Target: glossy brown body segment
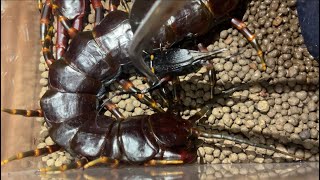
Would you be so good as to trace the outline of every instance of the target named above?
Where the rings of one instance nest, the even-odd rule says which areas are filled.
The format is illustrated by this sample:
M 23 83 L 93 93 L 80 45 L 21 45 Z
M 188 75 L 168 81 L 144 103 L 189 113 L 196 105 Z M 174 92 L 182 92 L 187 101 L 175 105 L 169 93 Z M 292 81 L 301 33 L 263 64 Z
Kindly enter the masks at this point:
M 187 36 L 197 37 L 203 35 L 207 33 L 214 27 L 218 25 L 222 22 L 232 18 L 229 16 L 235 12 L 238 7 L 246 6 L 246 2 L 243 0 L 192 0 L 184 6 L 184 8 L 179 11 L 166 22 L 162 27 L 154 38 L 154 42 L 155 46 L 159 46 L 160 42 L 164 46 L 170 47 L 173 43 L 179 42 Z M 135 21 L 140 21 L 144 16 L 147 12 L 143 12 L 143 8 L 144 9 L 149 7 L 141 7 L 140 10 L 138 6 L 137 11 L 131 17 Z M 152 3 L 150 1 L 146 1 L 147 6 L 151 7 Z M 135 26 L 133 29 L 135 30 Z
M 103 51 L 109 54 L 112 58 L 114 62 L 117 62 L 117 64 L 124 65 L 130 62 L 129 53 L 129 46 L 133 37 L 133 32 L 132 32 L 128 17 L 128 13 L 116 10 L 110 12 L 99 24 L 99 25 L 94 28 L 92 33 L 96 42 Z
M 88 76 L 101 81 L 106 81 L 114 79 L 120 70 L 120 64 L 116 63 L 111 54 L 102 50 L 98 45 L 94 39 L 92 33 L 88 31 L 89 32 L 84 32 L 78 33 L 71 43 L 69 49 L 64 56 L 64 60 L 72 67 L 84 73 Z M 116 43 L 118 41 L 115 39 Z
M 177 159 L 182 160 L 186 163 L 192 163 L 196 158 L 196 152 L 194 146 L 189 138 L 191 134 L 190 130 L 192 125 L 188 121 L 183 119 L 180 117 L 168 112 L 164 113 L 157 113 L 151 116 L 147 115 L 135 116 L 114 124 L 108 137 L 107 138 L 103 155 L 111 158 L 120 160 L 122 162 L 133 164 L 141 164 L 153 159 L 170 160 Z

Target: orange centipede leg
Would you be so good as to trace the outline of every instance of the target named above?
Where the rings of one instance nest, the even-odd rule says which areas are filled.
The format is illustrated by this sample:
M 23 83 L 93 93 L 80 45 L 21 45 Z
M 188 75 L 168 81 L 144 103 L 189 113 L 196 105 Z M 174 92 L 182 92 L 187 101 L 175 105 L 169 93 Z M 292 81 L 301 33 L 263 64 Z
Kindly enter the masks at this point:
M 243 34 L 253 47 L 256 49 L 258 57 L 260 58 L 261 62 L 262 70 L 265 71 L 266 69 L 266 65 L 263 52 L 254 34 L 250 32 L 245 23 L 235 18 L 234 17 L 231 21 L 231 23 L 235 28 L 239 30 L 241 34 Z

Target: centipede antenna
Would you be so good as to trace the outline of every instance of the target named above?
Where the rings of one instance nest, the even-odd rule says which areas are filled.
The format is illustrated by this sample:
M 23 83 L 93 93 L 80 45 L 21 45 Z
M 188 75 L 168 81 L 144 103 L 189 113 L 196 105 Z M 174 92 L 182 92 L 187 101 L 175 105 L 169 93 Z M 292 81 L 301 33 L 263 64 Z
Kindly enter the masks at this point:
M 1 111 L 11 114 L 16 115 L 21 115 L 27 117 L 43 117 L 43 111 L 40 109 L 36 110 L 32 110 L 18 109 L 13 109 L 1 108 Z
M 1 166 L 2 166 L 6 164 L 11 161 L 33 156 L 35 157 L 46 154 L 50 154 L 61 149 L 61 147 L 57 145 L 52 145 L 42 148 L 33 150 L 17 153 L 16 155 L 12 156 L 9 158 L 1 161 Z
M 208 138 L 212 138 L 228 140 L 233 141 L 238 143 L 242 143 L 257 147 L 266 149 L 274 151 L 274 152 L 283 154 L 294 158 L 299 160 L 303 160 L 293 154 L 288 153 L 277 149 L 273 147 L 267 145 L 261 144 L 256 143 L 246 139 L 238 138 L 234 136 L 222 134 L 216 134 L 205 130 L 201 130 L 197 128 L 192 128 L 192 133 L 200 137 Z
M 166 76 L 164 77 L 154 84 L 148 88 L 142 90 L 141 93 L 147 93 L 159 88 L 166 82 L 167 82 L 172 79 L 171 78 L 170 76 Z
M 196 60 L 210 60 L 215 57 L 217 57 L 217 53 L 218 54 L 227 50 L 228 49 L 224 48 L 222 49 L 218 49 L 213 51 L 207 52 L 203 52 L 191 50 L 189 50 L 191 56 Z
M 47 167 L 38 169 L 38 172 L 43 173 L 43 172 L 58 171 L 63 171 L 73 169 L 77 169 L 82 167 L 89 161 L 85 158 L 81 158 L 80 160 L 74 161 L 67 164 L 62 165 L 57 167 L 55 166 Z
M 196 122 L 206 115 L 209 110 L 213 107 L 213 104 L 215 104 L 217 100 L 218 99 L 224 97 L 229 96 L 236 91 L 244 89 L 249 87 L 249 84 L 242 84 L 236 87 L 230 88 L 221 92 L 220 94 L 215 94 L 213 99 L 210 100 L 207 104 L 202 107 L 202 109 L 192 116 L 189 119 L 190 122 L 194 123 Z

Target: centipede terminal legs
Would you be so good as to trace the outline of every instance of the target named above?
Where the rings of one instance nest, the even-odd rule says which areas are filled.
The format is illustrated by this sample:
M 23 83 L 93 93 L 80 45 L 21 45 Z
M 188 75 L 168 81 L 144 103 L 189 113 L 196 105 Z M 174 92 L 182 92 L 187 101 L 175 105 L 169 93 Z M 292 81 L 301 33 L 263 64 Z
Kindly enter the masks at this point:
M 51 145 L 43 148 L 36 149 L 23 152 L 20 152 L 15 155 L 10 157 L 7 159 L 1 161 L 1 166 L 6 164 L 11 161 L 16 160 L 22 159 L 23 158 L 30 157 L 34 156 L 35 157 L 42 155 L 50 154 L 57 151 L 61 149 L 61 147 L 57 145 Z

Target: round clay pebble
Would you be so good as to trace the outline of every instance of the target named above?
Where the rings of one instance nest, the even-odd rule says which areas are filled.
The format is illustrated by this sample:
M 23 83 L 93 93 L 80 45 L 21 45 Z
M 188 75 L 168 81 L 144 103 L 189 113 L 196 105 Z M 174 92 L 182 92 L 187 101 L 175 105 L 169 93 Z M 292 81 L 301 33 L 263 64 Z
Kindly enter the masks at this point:
M 212 115 L 215 116 L 215 117 L 220 119 L 221 117 L 222 119 L 223 113 L 222 108 L 214 108 L 212 111 Z
M 46 147 L 48 145 L 45 143 L 39 143 L 37 146 L 38 149 Z
M 199 147 L 198 150 L 199 156 L 203 157 L 205 154 L 204 148 L 203 147 Z
M 117 104 L 119 108 L 123 109 L 127 106 L 126 105 L 125 101 L 122 100 Z
M 43 162 L 45 162 L 50 159 L 49 158 L 48 156 L 44 156 L 41 158 Z
M 297 126 L 299 124 L 299 120 L 296 118 L 292 116 L 289 116 L 288 118 L 288 122 L 292 124 L 293 126 Z
M 212 154 L 214 150 L 212 147 L 204 147 L 204 150 L 206 154 L 211 155 L 212 155 Z
M 310 112 L 318 110 L 317 109 L 317 107 L 319 107 L 319 103 L 317 106 L 316 102 L 315 104 L 314 101 L 309 101 L 308 104 L 308 109 Z
M 39 85 L 46 86 L 48 85 L 48 79 L 44 78 L 41 78 L 39 83 L 41 84 Z
M 222 150 L 222 154 L 224 154 L 226 156 L 230 155 L 232 153 L 231 148 L 227 147 L 223 147 Z
M 120 96 L 116 96 L 112 98 L 112 103 L 115 103 L 116 104 L 120 102 L 121 98 Z
M 59 153 L 55 152 L 51 154 L 51 158 L 56 159 L 58 158 L 58 154 Z
M 303 101 L 304 100 L 307 98 L 307 92 L 305 91 L 300 91 L 296 93 L 296 97 Z
M 213 154 L 213 156 L 217 158 L 218 157 L 219 157 L 221 152 L 220 149 L 214 149 Z
M 133 100 L 132 105 L 133 103 L 133 106 L 137 108 L 140 107 L 141 104 L 140 101 L 136 100 Z
M 224 70 L 226 71 L 230 71 L 232 69 L 233 65 L 233 63 L 229 61 L 225 63 L 224 66 Z
M 231 163 L 234 163 L 238 161 L 238 155 L 235 153 L 233 153 L 229 155 L 229 159 Z
M 57 168 L 58 167 L 62 165 L 62 161 L 60 159 L 59 161 L 59 157 L 55 162 L 54 164 Z
M 223 30 L 222 32 L 221 30 L 220 37 L 220 38 L 224 39 L 227 38 L 228 34 L 227 30 Z
M 210 155 L 206 154 L 205 156 L 205 160 L 208 162 L 212 162 L 214 158 L 212 157 L 214 156 Z
M 45 71 L 41 73 L 41 77 L 44 78 L 48 78 L 48 72 L 50 71 Z
M 310 130 L 307 129 L 302 131 L 299 133 L 300 138 L 303 140 L 309 139 L 311 137 Z
M 56 144 L 52 141 L 51 137 L 47 137 L 45 140 L 46 145 L 53 145 Z
M 42 71 L 46 71 L 46 65 L 44 63 L 40 63 L 39 66 L 39 70 Z
M 48 159 L 46 162 L 47 166 L 49 167 L 54 165 L 55 161 L 54 159 Z
M 245 123 L 246 127 L 250 129 L 254 127 L 255 125 L 254 121 L 252 120 L 249 120 L 245 121 Z
M 144 112 L 142 108 L 138 107 L 134 109 L 134 112 L 138 115 L 142 115 Z
M 288 103 L 292 106 L 295 106 L 299 104 L 299 99 L 296 97 L 291 97 L 288 99 Z
M 289 133 L 292 133 L 294 129 L 294 126 L 292 124 L 288 123 L 287 122 L 284 126 L 284 130 Z
M 49 133 L 47 129 L 44 129 L 40 131 L 39 137 L 42 138 L 46 138 L 49 134 Z
M 259 101 L 256 105 L 256 109 L 261 112 L 264 113 L 268 112 L 270 108 L 268 101 L 262 100 L 264 101 Z
M 310 131 L 310 137 L 314 139 L 318 139 L 319 137 L 318 138 L 319 134 L 319 131 L 314 128 L 313 127 Z

